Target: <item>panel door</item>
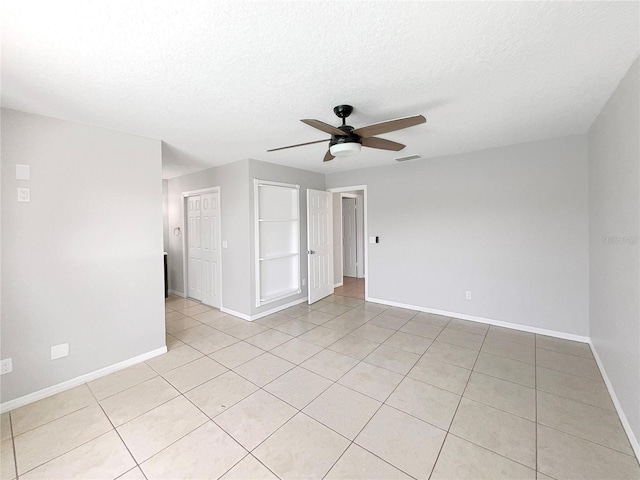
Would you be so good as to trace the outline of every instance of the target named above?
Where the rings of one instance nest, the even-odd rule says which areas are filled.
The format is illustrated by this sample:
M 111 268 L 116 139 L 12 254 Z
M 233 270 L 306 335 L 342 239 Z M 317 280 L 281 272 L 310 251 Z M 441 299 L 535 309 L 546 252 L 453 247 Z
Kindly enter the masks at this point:
M 202 302 L 213 307 L 220 308 L 220 294 L 221 290 L 220 279 L 221 278 L 220 271 L 220 216 L 219 191 L 214 193 L 204 194 L 201 197 L 201 242 Z
M 332 198 L 332 194 L 328 192 L 307 189 L 307 243 L 308 249 L 307 253 L 308 261 L 308 302 L 311 304 L 333 293 L 334 289 L 333 268 Z
M 343 229 L 343 276 L 357 277 L 357 246 L 356 223 L 356 198 L 342 198 L 342 205 Z
M 202 252 L 201 229 L 201 196 L 187 197 L 187 231 L 188 253 L 188 296 L 197 300 L 202 300 Z

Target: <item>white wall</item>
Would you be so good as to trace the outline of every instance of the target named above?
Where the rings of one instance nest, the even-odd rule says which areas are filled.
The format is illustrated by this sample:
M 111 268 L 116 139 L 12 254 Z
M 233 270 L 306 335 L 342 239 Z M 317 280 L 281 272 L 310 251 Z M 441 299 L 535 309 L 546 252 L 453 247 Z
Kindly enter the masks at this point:
M 368 236 L 380 236 L 380 244 L 369 244 L 368 292 L 370 297 L 410 305 L 579 335 L 588 336 L 587 149 L 586 136 L 572 136 L 471 153 L 326 175 L 327 188 L 366 184 L 368 199 Z M 472 300 L 465 300 L 465 290 L 472 290 Z
M 163 221 L 163 248 L 165 253 L 169 247 L 169 232 L 168 209 L 168 180 L 162 180 L 162 195 L 163 201 L 162 205 Z
M 160 348 L 165 346 L 163 284 L 161 149 L 159 141 L 46 117 L 2 109 L 2 335 L 1 342 L 2 358 L 13 358 L 13 372 L 1 377 L 2 403 Z M 70 343 L 70 356 L 50 361 L 50 346 L 62 343 Z M 31 165 L 31 181 L 16 181 L 15 164 Z M 17 203 L 16 187 L 30 187 L 31 203 Z
M 590 286 L 590 328 L 592 341 L 636 439 L 636 448 L 640 437 L 640 248 L 638 242 L 640 231 L 640 127 L 639 112 L 640 68 L 636 60 L 603 109 L 589 131 L 589 214 Z

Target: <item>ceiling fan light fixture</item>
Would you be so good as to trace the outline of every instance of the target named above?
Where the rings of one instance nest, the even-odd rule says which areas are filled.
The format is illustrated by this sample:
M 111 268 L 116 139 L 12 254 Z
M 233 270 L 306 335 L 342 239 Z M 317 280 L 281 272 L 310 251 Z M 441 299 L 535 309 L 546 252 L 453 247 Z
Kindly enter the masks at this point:
M 349 156 L 354 155 L 359 153 L 361 149 L 361 144 L 356 142 L 350 142 L 346 143 L 340 143 L 330 146 L 330 152 L 333 156 L 338 157 Z

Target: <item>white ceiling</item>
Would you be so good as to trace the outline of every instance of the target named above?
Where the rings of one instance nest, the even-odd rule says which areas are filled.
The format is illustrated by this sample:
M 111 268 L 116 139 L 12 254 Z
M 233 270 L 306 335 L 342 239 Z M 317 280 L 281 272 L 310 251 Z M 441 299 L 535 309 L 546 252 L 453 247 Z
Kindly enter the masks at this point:
M 167 178 L 248 157 L 316 171 L 331 172 L 392 163 L 394 157 L 415 154 L 431 157 L 585 132 L 639 52 L 638 2 L 465 2 L 341 1 L 283 2 L 116 0 L 4 0 L 2 22 L 2 106 L 160 139 L 164 142 L 164 174 Z M 359 155 L 321 163 L 327 146 L 320 144 L 267 154 L 266 149 L 329 137 L 298 121 L 302 118 L 315 118 L 338 126 L 332 107 L 343 102 L 356 107 L 349 123 L 355 127 L 399 117 L 423 113 L 428 123 L 381 136 L 408 145 L 401 153 L 366 149 Z

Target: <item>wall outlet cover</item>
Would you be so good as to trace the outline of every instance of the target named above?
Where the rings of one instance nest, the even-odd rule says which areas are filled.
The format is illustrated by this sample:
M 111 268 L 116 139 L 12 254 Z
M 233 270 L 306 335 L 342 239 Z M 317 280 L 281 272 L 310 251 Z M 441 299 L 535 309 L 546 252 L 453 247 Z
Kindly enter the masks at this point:
M 30 202 L 30 189 L 28 188 L 17 188 L 17 192 L 18 202 Z
M 12 367 L 12 358 L 8 358 L 3 360 L 0 362 L 0 375 L 1 375 L 12 372 L 13 368 Z
M 69 355 L 69 345 L 70 344 L 66 343 L 65 344 L 61 344 L 57 345 L 51 347 L 51 360 L 54 360 L 60 358 L 65 357 Z

